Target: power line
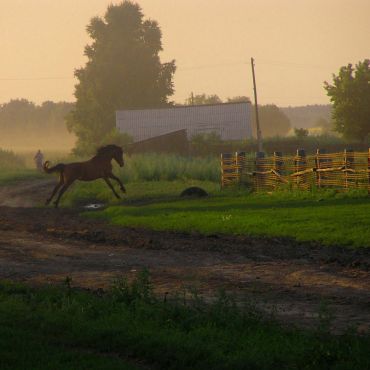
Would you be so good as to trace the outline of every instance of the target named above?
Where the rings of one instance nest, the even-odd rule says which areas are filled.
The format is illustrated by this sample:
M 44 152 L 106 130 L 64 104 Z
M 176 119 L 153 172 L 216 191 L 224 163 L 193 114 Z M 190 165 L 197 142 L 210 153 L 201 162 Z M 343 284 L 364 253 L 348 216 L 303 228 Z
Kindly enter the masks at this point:
M 307 68 L 335 68 L 334 66 L 324 65 L 317 65 L 305 63 L 301 63 L 284 61 L 261 59 L 258 64 L 280 67 L 292 68 L 292 67 L 304 69 Z M 183 67 L 179 66 L 177 70 L 180 71 L 188 71 L 205 69 L 212 68 L 219 68 L 235 66 L 241 66 L 249 64 L 248 62 L 244 61 L 237 61 L 233 62 L 229 62 L 212 64 L 207 64 L 195 66 Z M 0 77 L 0 81 L 31 81 L 54 80 L 70 80 L 75 79 L 75 77 L 67 76 L 47 76 L 45 77 Z
M 26 81 L 33 80 L 31 81 L 42 80 L 61 80 L 74 79 L 74 77 L 21 77 L 17 78 L 0 78 L 0 81 Z

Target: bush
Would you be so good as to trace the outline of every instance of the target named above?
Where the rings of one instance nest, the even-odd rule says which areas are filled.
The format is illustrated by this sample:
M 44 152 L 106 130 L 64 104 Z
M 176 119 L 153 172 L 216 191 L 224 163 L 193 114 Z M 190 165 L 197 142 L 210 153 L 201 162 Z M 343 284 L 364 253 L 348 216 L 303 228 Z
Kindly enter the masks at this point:
M 187 157 L 175 155 L 161 154 L 140 154 L 125 158 L 125 166 L 120 171 L 120 176 L 124 182 L 149 181 L 163 181 L 186 180 L 190 179 L 195 180 L 218 182 L 220 174 L 218 158 L 212 157 Z
M 25 163 L 23 159 L 15 154 L 14 152 L 6 150 L 4 150 L 0 148 L 0 169 L 7 169 L 5 170 L 14 169 L 18 169 L 25 168 Z

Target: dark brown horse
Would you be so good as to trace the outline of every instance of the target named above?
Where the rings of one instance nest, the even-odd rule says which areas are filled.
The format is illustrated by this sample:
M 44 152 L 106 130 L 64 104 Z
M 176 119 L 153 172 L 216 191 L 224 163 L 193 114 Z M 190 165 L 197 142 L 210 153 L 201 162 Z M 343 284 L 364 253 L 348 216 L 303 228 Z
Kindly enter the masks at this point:
M 59 182 L 55 187 L 51 195 L 46 202 L 46 206 L 50 203 L 56 193 L 60 189 L 58 196 L 54 204 L 57 208 L 62 195 L 75 180 L 88 181 L 92 181 L 100 178 L 104 179 L 107 184 L 111 189 L 116 197 L 120 198 L 109 179 L 114 179 L 120 186 L 121 191 L 125 193 L 126 191 L 120 179 L 113 174 L 111 162 L 113 158 L 122 168 L 124 166 L 123 151 L 121 147 L 114 145 L 108 145 L 98 149 L 96 155 L 88 161 L 66 164 L 60 163 L 53 167 L 49 168 L 49 160 L 44 163 L 43 168 L 46 173 L 51 173 L 58 172 L 60 175 Z

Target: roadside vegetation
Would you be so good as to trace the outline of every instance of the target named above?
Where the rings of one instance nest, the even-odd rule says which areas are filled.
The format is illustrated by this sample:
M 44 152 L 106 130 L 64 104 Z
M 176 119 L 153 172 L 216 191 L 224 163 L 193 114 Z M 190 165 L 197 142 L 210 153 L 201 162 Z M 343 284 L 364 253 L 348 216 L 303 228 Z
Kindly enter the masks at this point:
M 8 150 L 4 150 L 0 148 L 0 169 L 7 170 L 12 169 L 14 170 L 21 169 L 25 168 L 25 165 L 24 160 L 13 152 Z
M 139 363 L 147 368 L 184 369 L 286 369 L 364 369 L 370 366 L 368 351 L 370 343 L 369 338 L 356 336 L 349 331 L 346 335 L 334 336 L 329 333 L 331 319 L 324 308 L 318 313 L 317 329 L 309 331 L 283 327 L 272 318 L 266 318 L 249 302 L 237 306 L 232 298 L 221 291 L 215 302 L 206 304 L 195 292 L 184 291 L 159 297 L 153 294 L 153 287 L 147 272 L 143 271 L 130 283 L 124 278 L 117 280 L 111 290 L 104 293 L 100 293 L 73 289 L 71 280 L 66 278 L 64 287 L 47 287 L 37 289 L 5 282 L 0 283 L 0 355 L 3 369 L 13 369 L 36 368 L 40 370 L 73 368 L 86 369 L 135 369 L 143 367 L 128 364 Z
M 27 179 L 36 178 L 42 176 L 41 174 L 37 172 L 26 167 L 25 160 L 20 156 L 9 150 L 4 150 L 0 148 L 0 185 L 8 184 L 15 181 Z

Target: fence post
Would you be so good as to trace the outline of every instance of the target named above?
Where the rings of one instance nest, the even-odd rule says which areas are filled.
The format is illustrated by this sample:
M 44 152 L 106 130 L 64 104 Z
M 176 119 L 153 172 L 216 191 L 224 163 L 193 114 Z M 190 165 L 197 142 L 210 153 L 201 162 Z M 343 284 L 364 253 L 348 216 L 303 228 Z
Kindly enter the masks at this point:
M 322 163 L 326 162 L 327 161 L 319 156 L 326 153 L 326 150 L 324 149 L 317 149 L 316 154 L 315 162 L 316 166 L 316 169 L 320 169 L 323 168 Z M 318 171 L 316 174 L 317 187 L 320 188 L 322 187 L 321 179 L 325 177 Z
M 368 164 L 367 168 L 368 172 L 368 195 L 370 195 L 370 147 L 368 150 Z
M 255 162 L 256 172 L 261 172 L 264 170 L 263 165 L 265 154 L 264 152 L 256 152 L 256 158 Z M 256 173 L 255 179 L 256 177 L 255 183 L 256 189 L 258 192 L 259 188 L 264 186 L 264 175 L 263 175 Z
M 225 169 L 225 165 L 229 166 L 231 165 L 232 157 L 232 153 L 222 153 L 221 156 L 221 188 L 223 189 L 227 183 L 228 178 L 227 174 L 229 174 L 233 172 L 233 170 L 227 169 Z
M 299 172 L 305 170 L 307 165 L 306 157 L 306 153 L 304 149 L 297 149 L 297 152 L 296 157 L 294 161 L 294 166 L 295 172 Z M 296 176 L 296 183 L 298 187 L 303 182 L 305 178 L 304 175 L 298 175 L 300 176 Z
M 277 174 L 282 175 L 283 171 L 283 166 L 284 164 L 282 152 L 278 151 L 275 151 L 274 154 L 274 158 L 273 167 Z M 277 188 L 278 184 L 280 179 L 275 174 L 275 188 Z
M 345 149 L 344 152 L 344 164 L 345 182 L 345 188 L 348 189 L 351 182 L 349 178 L 348 172 L 347 169 L 353 169 L 354 159 L 354 153 L 353 149 Z
M 245 152 L 235 152 L 235 161 L 239 184 L 243 183 L 242 182 L 242 176 L 245 168 L 246 154 Z

